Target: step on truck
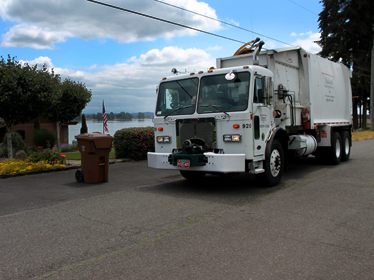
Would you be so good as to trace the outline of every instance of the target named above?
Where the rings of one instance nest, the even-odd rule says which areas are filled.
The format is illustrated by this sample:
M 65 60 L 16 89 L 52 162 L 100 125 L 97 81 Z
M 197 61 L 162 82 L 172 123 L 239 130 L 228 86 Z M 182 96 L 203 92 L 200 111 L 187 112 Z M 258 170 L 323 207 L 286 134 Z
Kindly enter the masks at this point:
M 336 63 L 310 53 L 299 47 L 292 47 L 261 51 L 263 42 L 257 39 L 242 46 L 233 56 L 217 59 L 215 68 L 194 73 L 181 73 L 173 68 L 173 76 L 163 78 L 157 89 L 157 100 L 154 117 L 155 139 L 155 152 L 148 152 L 148 166 L 152 168 L 178 170 L 185 179 L 198 180 L 208 173 L 219 174 L 235 174 L 243 172 L 254 174 L 268 186 L 274 186 L 279 184 L 288 161 L 293 157 L 304 157 L 312 154 L 320 163 L 338 164 L 349 159 L 351 148 L 351 107 L 352 97 L 350 80 L 352 76 L 350 69 L 340 63 Z

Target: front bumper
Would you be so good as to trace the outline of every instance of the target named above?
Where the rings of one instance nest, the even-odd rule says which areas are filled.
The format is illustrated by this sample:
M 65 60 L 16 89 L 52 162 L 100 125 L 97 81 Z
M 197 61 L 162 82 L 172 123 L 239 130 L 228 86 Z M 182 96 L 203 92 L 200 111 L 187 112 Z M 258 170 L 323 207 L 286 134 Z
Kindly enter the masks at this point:
M 235 172 L 245 172 L 245 154 L 217 154 L 209 152 L 208 153 L 204 153 L 204 155 L 207 159 L 207 163 L 203 166 L 198 166 L 187 168 L 189 170 L 193 171 L 216 172 L 228 173 Z M 186 170 L 186 168 L 183 168 L 172 165 L 168 160 L 170 153 L 158 153 L 148 152 L 148 166 L 152 168 L 160 169 L 181 170 Z

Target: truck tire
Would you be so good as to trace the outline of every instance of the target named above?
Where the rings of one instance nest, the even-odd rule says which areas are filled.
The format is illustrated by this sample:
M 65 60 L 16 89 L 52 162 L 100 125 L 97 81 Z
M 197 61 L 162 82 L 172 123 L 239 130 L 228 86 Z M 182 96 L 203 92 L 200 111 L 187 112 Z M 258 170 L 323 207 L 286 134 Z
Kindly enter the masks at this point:
M 180 170 L 180 174 L 186 179 L 192 181 L 198 181 L 204 178 L 206 174 L 205 172 L 193 171 L 188 171 Z
M 260 178 L 266 187 L 270 187 L 278 185 L 280 182 L 283 174 L 285 161 L 283 149 L 281 143 L 276 139 L 274 139 L 271 145 L 269 156 L 266 157 L 265 162 L 265 172 L 260 174 Z
M 342 140 L 340 135 L 338 132 L 334 132 L 332 137 L 331 146 L 329 150 L 329 163 L 333 165 L 336 165 L 340 163 L 342 154 Z
M 341 149 L 341 161 L 348 161 L 350 157 L 351 148 L 350 141 L 350 136 L 348 131 L 344 131 L 343 133 L 342 131 L 341 138 L 342 142 Z

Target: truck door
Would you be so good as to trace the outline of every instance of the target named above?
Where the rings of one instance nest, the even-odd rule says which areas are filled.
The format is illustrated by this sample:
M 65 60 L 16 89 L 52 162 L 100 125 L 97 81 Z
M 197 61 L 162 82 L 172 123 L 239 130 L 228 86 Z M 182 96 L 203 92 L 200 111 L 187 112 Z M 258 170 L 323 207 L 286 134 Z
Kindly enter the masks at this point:
M 266 138 L 270 129 L 271 119 L 272 117 L 271 112 L 269 91 L 267 83 L 270 83 L 270 78 L 265 76 L 260 76 L 256 75 L 255 78 L 253 97 L 253 122 L 254 152 L 254 156 L 264 158 L 265 154 Z

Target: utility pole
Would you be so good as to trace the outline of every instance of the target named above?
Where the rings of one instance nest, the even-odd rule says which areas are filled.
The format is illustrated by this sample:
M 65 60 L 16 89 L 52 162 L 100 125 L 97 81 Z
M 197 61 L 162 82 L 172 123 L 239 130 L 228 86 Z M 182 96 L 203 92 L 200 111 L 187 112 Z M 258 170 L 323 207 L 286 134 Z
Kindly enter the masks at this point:
M 371 80 L 370 99 L 370 113 L 371 127 L 371 131 L 374 131 L 374 24 L 373 26 L 373 43 L 371 55 Z

